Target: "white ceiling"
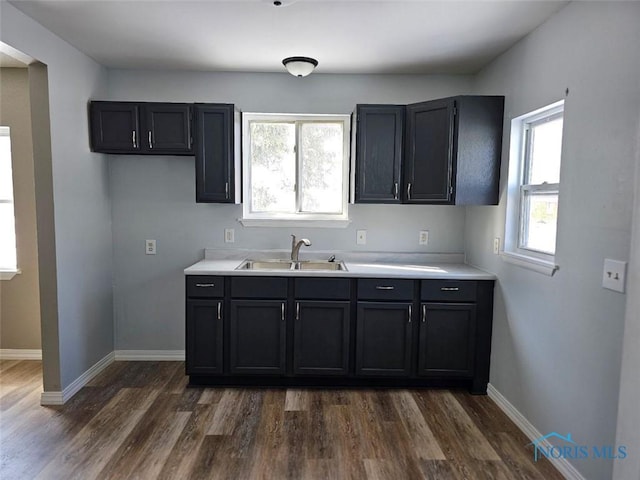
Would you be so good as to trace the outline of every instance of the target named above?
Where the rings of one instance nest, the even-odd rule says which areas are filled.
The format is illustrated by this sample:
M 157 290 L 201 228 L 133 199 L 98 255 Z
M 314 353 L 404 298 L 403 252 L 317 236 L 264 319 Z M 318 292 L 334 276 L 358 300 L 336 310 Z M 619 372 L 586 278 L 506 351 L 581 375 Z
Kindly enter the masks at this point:
M 567 1 L 512 0 L 508 1 L 344 0 L 282 0 L 283 6 L 275 7 L 272 0 L 144 1 L 103 1 L 13 0 L 13 5 L 103 65 L 116 68 L 179 69 L 215 71 L 283 72 L 281 60 L 288 56 L 310 56 L 319 60 L 318 73 L 474 73 L 542 23 L 564 5 Z

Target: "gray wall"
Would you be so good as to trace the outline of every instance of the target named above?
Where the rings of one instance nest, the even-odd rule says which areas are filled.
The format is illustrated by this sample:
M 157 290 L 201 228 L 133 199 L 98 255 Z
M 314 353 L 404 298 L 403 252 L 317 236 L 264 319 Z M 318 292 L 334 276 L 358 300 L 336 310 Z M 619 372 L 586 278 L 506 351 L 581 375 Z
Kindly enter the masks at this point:
M 466 250 L 468 261 L 498 274 L 494 321 L 491 382 L 540 432 L 570 432 L 580 444 L 613 444 L 615 438 L 625 301 L 625 295 L 600 288 L 604 258 L 628 260 L 632 219 L 633 171 L 638 147 L 636 135 L 640 110 L 640 28 L 640 2 L 610 3 L 573 2 L 479 73 L 475 87 L 479 94 L 506 94 L 505 138 L 509 139 L 510 119 L 563 98 L 566 87 L 571 90 L 566 100 L 558 234 L 557 262 L 561 268 L 553 278 L 507 263 L 492 253 L 492 237 L 504 235 L 506 174 L 508 163 L 508 141 L 503 147 L 502 200 L 499 208 L 475 207 L 467 209 Z M 588 479 L 611 478 L 612 461 L 580 459 L 573 464 Z
M 0 2 L 0 40 L 47 65 L 50 115 L 51 141 L 57 282 L 58 339 L 49 338 L 43 344 L 43 355 L 54 363 L 59 359 L 60 366 L 58 374 L 45 379 L 45 391 L 58 391 L 66 387 L 100 359 L 113 350 L 112 255 L 111 215 L 108 181 L 108 165 L 103 155 L 93 154 L 89 151 L 87 101 L 105 90 L 106 73 L 103 68 L 6 2 Z M 55 333 L 56 325 L 43 325 L 43 329 Z M 34 140 L 41 132 L 34 131 Z
M 351 224 L 345 229 L 243 227 L 236 219 L 242 216 L 241 206 L 195 204 L 195 170 L 193 157 L 110 156 L 114 243 L 116 349 L 137 350 L 184 350 L 184 291 L 182 270 L 202 257 L 204 247 L 223 247 L 223 228 L 235 228 L 236 242 L 228 247 L 268 249 L 289 249 L 291 233 L 309 237 L 314 244 L 302 254 L 316 250 L 343 250 L 463 252 L 465 207 L 447 207 L 360 205 L 350 207 Z M 250 74 L 109 70 L 109 100 L 212 102 L 234 103 L 244 112 L 351 113 L 357 103 L 409 103 L 468 92 L 471 78 L 462 76 L 314 75 L 301 80 L 286 74 Z M 157 239 L 157 256 L 144 255 L 144 239 Z M 421 228 L 430 230 L 430 245 L 426 248 L 418 246 L 418 232 Z M 355 244 L 356 229 L 368 229 L 367 245 L 363 247 Z
M 33 148 L 29 94 L 28 68 L 0 68 L 0 125 L 9 126 L 11 130 L 12 164 L 17 254 L 18 266 L 22 273 L 11 280 L 0 282 L 0 349 L 41 349 L 40 326 L 40 306 L 39 289 L 34 171 Z

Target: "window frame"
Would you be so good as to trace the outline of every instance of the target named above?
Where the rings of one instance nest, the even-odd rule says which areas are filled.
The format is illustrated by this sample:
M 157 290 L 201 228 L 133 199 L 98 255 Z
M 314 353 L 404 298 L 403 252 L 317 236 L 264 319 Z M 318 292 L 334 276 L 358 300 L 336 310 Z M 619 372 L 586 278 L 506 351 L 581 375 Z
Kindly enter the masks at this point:
M 562 145 L 564 145 L 564 119 L 565 101 L 561 100 L 547 106 L 517 117 L 511 121 L 511 129 L 509 171 L 509 182 L 507 192 L 507 213 L 505 225 L 505 239 L 503 256 L 505 260 L 552 276 L 559 267 L 556 263 L 558 232 L 558 221 L 556 221 L 556 242 L 553 253 L 528 246 L 526 242 L 528 227 L 527 204 L 526 197 L 531 197 L 555 194 L 560 198 L 561 181 L 554 183 L 545 182 L 538 184 L 530 183 L 531 157 L 531 130 L 537 126 L 562 117 L 563 121 Z M 562 147 L 561 145 L 560 161 L 562 165 Z
M 299 114 L 242 112 L 242 172 L 243 202 L 241 223 L 246 226 L 274 226 L 274 224 L 299 225 L 313 225 L 335 227 L 346 227 L 350 221 L 348 215 L 350 179 L 349 175 L 350 159 L 351 116 L 347 114 Z M 250 126 L 252 122 L 271 123 L 294 123 L 296 128 L 295 135 L 295 173 L 296 179 L 295 202 L 296 212 L 251 212 L 251 200 L 251 147 Z M 302 190 L 298 187 L 301 183 L 301 163 L 300 132 L 304 123 L 341 123 L 343 131 L 342 154 L 343 163 L 342 168 L 341 213 L 301 212 Z
M 17 264 L 17 244 L 14 244 L 14 250 L 15 264 L 12 266 L 4 266 L 0 265 L 0 280 L 11 280 L 16 274 L 20 273 Z M 5 172 L 11 180 L 13 179 L 12 158 L 12 148 L 10 127 L 6 126 L 0 126 L 0 136 L 9 138 L 9 165 L 8 172 Z M 12 188 L 8 197 L 4 198 L 0 197 L 0 204 L 8 204 L 12 206 L 13 214 L 13 237 L 15 242 L 17 235 L 16 231 L 15 212 L 15 193 Z

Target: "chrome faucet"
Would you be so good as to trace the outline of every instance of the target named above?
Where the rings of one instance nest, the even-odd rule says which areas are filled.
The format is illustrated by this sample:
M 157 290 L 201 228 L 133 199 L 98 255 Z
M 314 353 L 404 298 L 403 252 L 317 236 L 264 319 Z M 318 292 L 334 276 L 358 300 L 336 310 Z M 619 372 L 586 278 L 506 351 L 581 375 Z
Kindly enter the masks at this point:
M 291 235 L 292 238 L 291 261 L 295 262 L 299 262 L 299 251 L 302 245 L 309 246 L 312 244 L 310 240 L 305 238 L 298 241 L 297 240 L 295 235 Z

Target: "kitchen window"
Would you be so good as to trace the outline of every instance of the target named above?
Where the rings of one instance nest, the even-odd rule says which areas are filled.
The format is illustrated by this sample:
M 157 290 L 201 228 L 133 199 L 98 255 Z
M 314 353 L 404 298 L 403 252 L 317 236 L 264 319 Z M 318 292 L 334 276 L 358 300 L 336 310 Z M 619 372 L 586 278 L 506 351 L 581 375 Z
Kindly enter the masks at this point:
M 350 115 L 309 115 L 244 113 L 243 121 L 243 225 L 273 225 L 279 222 L 309 224 L 320 222 L 326 226 L 345 226 L 348 222 L 348 177 Z
M 509 169 L 509 188 L 507 202 L 507 226 L 505 234 L 505 259 L 528 266 L 536 270 L 552 275 L 557 268 L 555 261 L 558 215 L 558 204 L 560 189 L 560 175 L 564 114 L 564 100 L 525 115 L 516 118 L 512 121 L 510 162 Z
M 0 236 L 0 280 L 11 279 L 17 272 L 17 260 L 13 193 L 10 131 L 9 127 L 4 126 L 0 126 Z

